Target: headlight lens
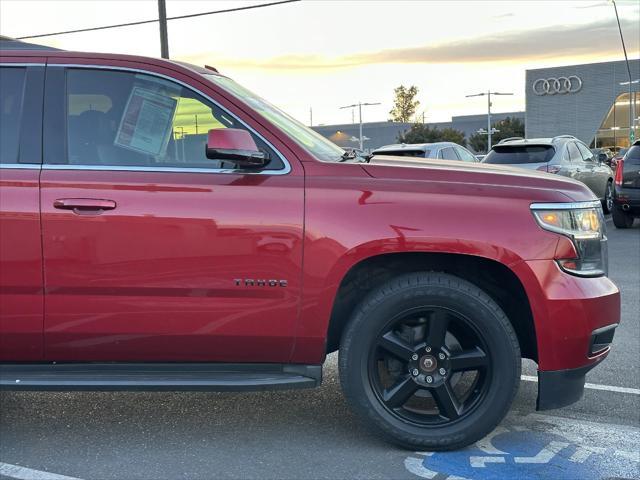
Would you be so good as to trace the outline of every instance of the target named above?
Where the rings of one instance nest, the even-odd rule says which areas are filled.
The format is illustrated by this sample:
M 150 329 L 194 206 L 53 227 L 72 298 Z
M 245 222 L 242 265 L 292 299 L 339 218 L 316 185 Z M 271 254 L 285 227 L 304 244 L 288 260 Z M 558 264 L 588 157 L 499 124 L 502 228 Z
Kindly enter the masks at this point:
M 607 274 L 607 251 L 604 218 L 600 201 L 583 202 L 556 204 L 551 203 L 535 204 L 531 205 L 531 209 L 536 220 L 543 229 L 565 235 L 571 239 L 577 253 L 577 258 L 565 259 L 557 259 L 561 268 L 569 273 L 582 276 L 601 276 Z

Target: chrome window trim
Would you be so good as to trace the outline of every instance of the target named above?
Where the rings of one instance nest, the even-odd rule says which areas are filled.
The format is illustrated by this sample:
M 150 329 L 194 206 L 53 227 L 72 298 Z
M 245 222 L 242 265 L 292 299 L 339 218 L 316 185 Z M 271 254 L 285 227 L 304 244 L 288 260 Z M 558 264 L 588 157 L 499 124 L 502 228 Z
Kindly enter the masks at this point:
M 0 67 L 9 67 L 13 66 L 18 67 L 25 67 L 36 66 L 43 67 L 47 65 L 44 63 L 37 63 L 11 62 L 0 62 Z
M 40 169 L 42 165 L 38 163 L 38 164 L 15 163 L 6 163 L 4 164 L 0 163 L 0 169 Z
M 232 174 L 247 175 L 266 174 L 263 172 L 281 172 L 281 170 L 268 170 L 255 172 L 239 169 L 218 169 L 178 167 L 146 166 L 127 166 L 109 165 L 53 164 L 44 164 L 42 167 L 43 170 L 84 170 L 107 171 L 151 172 L 187 173 L 219 173 Z
M 158 77 L 178 84 L 201 96 L 226 113 L 263 141 L 276 153 L 283 163 L 284 168 L 276 170 L 263 170 L 256 172 L 237 169 L 162 167 L 146 167 L 107 165 L 94 165 L 44 164 L 42 169 L 53 170 L 109 170 L 183 173 L 181 172 L 206 173 L 240 174 L 253 175 L 285 175 L 291 173 L 291 165 L 284 155 L 260 134 L 233 113 L 206 94 L 186 83 L 172 77 L 147 70 L 127 67 L 117 67 L 105 65 L 73 64 L 48 64 L 47 67 L 112 70 L 117 71 L 133 72 Z
M 563 210 L 584 209 L 600 207 L 602 206 L 600 200 L 595 200 L 593 201 L 574 202 L 552 203 L 533 203 L 529 206 L 531 210 Z

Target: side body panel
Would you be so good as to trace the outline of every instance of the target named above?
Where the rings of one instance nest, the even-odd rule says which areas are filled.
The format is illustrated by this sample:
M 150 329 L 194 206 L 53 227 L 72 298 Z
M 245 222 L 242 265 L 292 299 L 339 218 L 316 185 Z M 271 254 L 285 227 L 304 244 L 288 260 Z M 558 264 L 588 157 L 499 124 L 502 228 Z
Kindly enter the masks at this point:
M 534 221 L 529 209 L 533 192 L 538 189 L 533 178 L 531 188 L 485 184 L 482 171 L 465 174 L 469 182 L 451 182 L 451 171 L 444 169 L 426 169 L 417 173 L 415 169 L 369 165 L 323 164 L 317 162 L 304 164 L 307 174 L 304 291 L 304 301 L 294 359 L 299 362 L 310 362 L 324 354 L 324 344 L 334 299 L 340 283 L 351 267 L 369 257 L 397 252 L 434 252 L 473 255 L 494 260 L 510 267 L 526 259 L 553 258 L 559 236 L 541 230 Z M 549 201 L 566 201 L 571 200 L 562 193 L 548 191 Z M 475 169 L 461 162 L 451 162 L 452 168 Z M 377 173 L 380 178 L 371 178 L 366 171 Z
M 42 257 L 38 184 L 40 172 L 42 119 L 42 92 L 44 77 L 44 57 L 0 57 L 0 63 L 6 68 L 25 68 L 24 96 L 21 100 L 22 110 L 19 132 L 19 147 L 16 158 L 0 158 L 0 361 L 36 361 L 42 359 L 43 351 L 42 331 L 43 323 Z M 11 125 L 2 125 L 5 120 L 3 112 L 0 128 L 10 129 Z M 18 63 L 31 65 L 27 67 L 17 67 Z M 3 141 L 9 141 L 3 134 Z
M 40 222 L 38 188 L 40 169 L 0 168 L 0 361 L 33 361 L 42 359 L 43 302 L 42 279 L 42 251 L 40 235 Z
M 127 61 L 105 61 L 98 58 L 55 58 L 52 63 L 114 66 L 149 70 L 191 85 L 248 123 L 288 159 L 292 170 L 284 175 L 150 171 L 100 170 L 45 165 L 42 176 L 43 241 L 45 256 L 45 343 L 46 359 L 60 361 L 112 361 L 287 362 L 291 354 L 301 295 L 304 182 L 304 171 L 284 144 L 209 86 L 180 71 Z M 55 201 L 64 198 L 88 198 L 114 201 L 117 208 L 90 215 L 54 208 Z M 54 161 L 64 151 L 54 147 L 45 153 L 45 163 Z M 273 287 L 257 280 L 286 281 Z

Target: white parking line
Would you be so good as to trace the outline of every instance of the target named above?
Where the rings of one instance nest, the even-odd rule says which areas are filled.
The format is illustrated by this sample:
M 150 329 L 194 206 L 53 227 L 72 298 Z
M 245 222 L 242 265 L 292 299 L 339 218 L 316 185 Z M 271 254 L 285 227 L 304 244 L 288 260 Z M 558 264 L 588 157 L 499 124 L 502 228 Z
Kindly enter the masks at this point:
M 0 462 L 0 475 L 19 480 L 80 480 L 79 478 L 62 475 L 28 468 Z
M 629 394 L 640 395 L 640 389 L 625 387 L 614 386 L 589 383 L 585 383 L 585 388 L 589 389 L 607 391 L 615 392 L 620 393 L 625 393 Z M 521 380 L 533 382 L 538 382 L 538 378 L 534 376 L 525 375 L 521 375 Z

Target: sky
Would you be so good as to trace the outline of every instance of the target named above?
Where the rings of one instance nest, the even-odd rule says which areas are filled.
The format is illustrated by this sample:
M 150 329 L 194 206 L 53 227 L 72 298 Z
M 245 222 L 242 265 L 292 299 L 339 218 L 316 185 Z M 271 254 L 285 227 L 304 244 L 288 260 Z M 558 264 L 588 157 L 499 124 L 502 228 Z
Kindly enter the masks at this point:
M 401 84 L 418 86 L 419 114 L 428 122 L 448 121 L 452 116 L 486 113 L 486 100 L 481 97 L 465 99 L 465 95 L 488 90 L 514 93 L 493 99 L 493 112 L 523 111 L 525 103 L 524 85 L 526 69 L 624 59 L 612 3 L 606 0 L 486 1 L 305 0 L 294 3 L 168 22 L 170 58 L 212 65 L 308 125 L 312 108 L 314 125 L 352 122 L 352 111 L 339 107 L 363 101 L 382 104 L 363 108 L 363 121 L 387 121 L 393 102 L 393 89 Z M 0 34 L 15 37 L 157 18 L 156 0 L 0 0 Z M 158 24 L 153 24 L 27 40 L 69 50 L 124 53 L 160 57 Z M 616 0 L 629 57 L 640 58 L 640 0 Z M 167 0 L 168 17 L 266 3 L 271 0 Z

